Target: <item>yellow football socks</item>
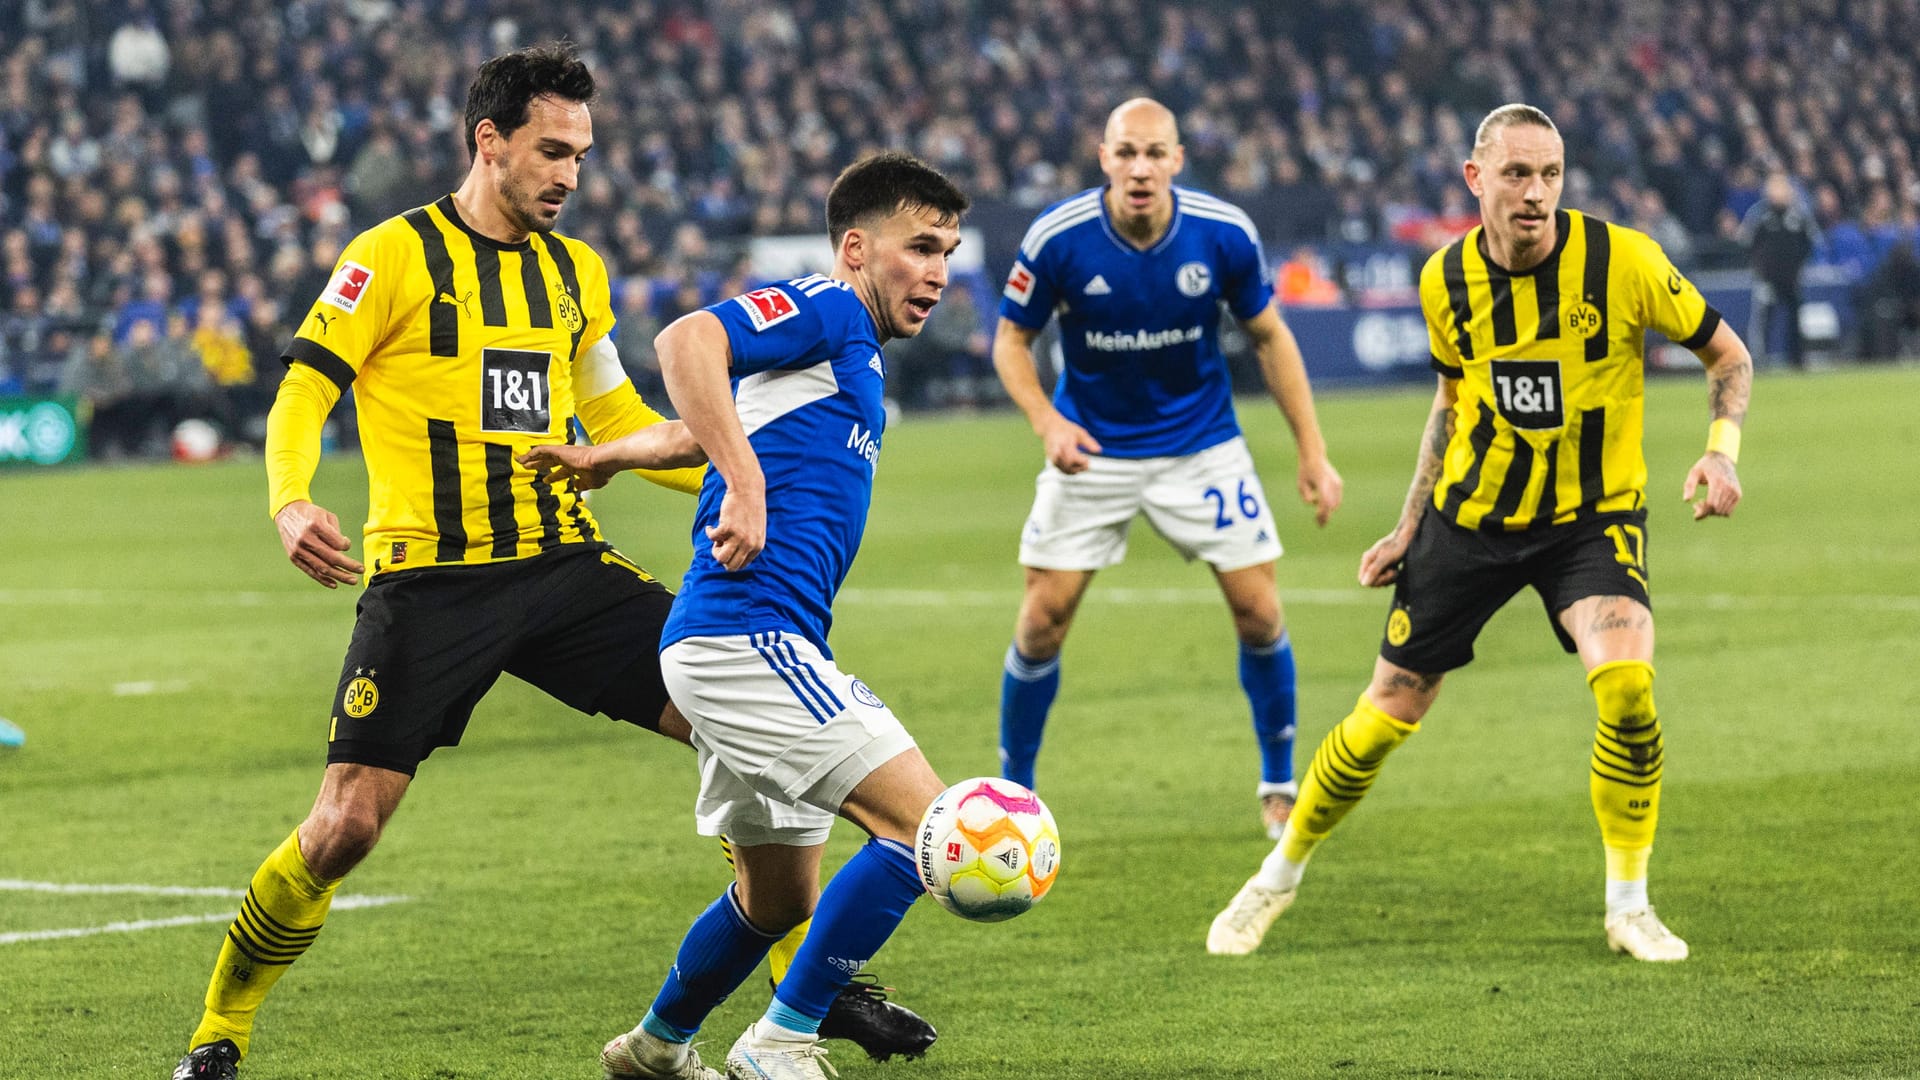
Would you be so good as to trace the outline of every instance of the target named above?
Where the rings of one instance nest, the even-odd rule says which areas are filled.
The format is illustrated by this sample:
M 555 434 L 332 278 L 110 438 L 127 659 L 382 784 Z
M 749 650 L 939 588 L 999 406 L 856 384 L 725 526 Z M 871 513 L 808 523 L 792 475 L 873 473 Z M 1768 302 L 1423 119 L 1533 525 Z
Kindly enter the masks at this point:
M 1280 848 L 1283 857 L 1294 864 L 1303 864 L 1317 845 L 1369 790 L 1389 753 L 1419 729 L 1419 723 L 1406 723 L 1376 708 L 1363 693 L 1353 710 L 1320 744 L 1303 781 Z
M 1656 829 L 1663 756 L 1661 733 L 1653 701 L 1653 667 L 1644 661 L 1630 660 L 1599 664 L 1587 677 L 1598 707 L 1599 718 L 1591 764 L 1590 793 L 1606 853 L 1608 881 L 1644 881 Z
M 300 852 L 297 829 L 258 867 L 236 918 L 231 924 L 206 994 L 204 1015 L 189 1045 L 197 1047 L 224 1038 L 232 1040 L 244 1055 L 247 1051 L 255 1013 L 280 975 L 309 947 L 322 928 L 339 880 L 320 880 L 311 871 Z

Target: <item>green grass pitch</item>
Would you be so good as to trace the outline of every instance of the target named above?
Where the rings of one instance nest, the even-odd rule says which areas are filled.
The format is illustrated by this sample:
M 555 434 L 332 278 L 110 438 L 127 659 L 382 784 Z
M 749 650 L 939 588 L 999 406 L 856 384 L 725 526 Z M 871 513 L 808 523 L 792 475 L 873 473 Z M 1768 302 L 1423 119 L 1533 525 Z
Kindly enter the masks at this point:
M 1207 922 L 1270 848 L 1256 825 L 1255 759 L 1228 618 L 1204 569 L 1184 565 L 1141 525 L 1128 563 L 1097 580 L 1068 648 L 1039 781 L 1064 833 L 1064 871 L 1051 898 L 1014 923 L 978 927 L 921 904 L 873 967 L 943 1033 L 927 1060 L 874 1066 L 849 1045 L 832 1053 L 846 1079 L 969 1080 L 992 1077 L 1907 1077 L 1920 1075 L 1920 744 L 1913 735 L 1920 708 L 1920 370 L 1905 367 L 1759 380 L 1742 466 L 1747 498 L 1733 521 L 1690 522 L 1678 491 L 1707 429 L 1702 380 L 1658 380 L 1648 410 L 1659 686 L 1669 763 L 1652 895 L 1695 956 L 1681 965 L 1642 965 L 1608 955 L 1600 929 L 1602 858 L 1586 792 L 1593 703 L 1530 595 L 1507 607 L 1366 802 L 1319 854 L 1298 902 L 1252 958 L 1209 958 L 1201 946 Z M 326 593 L 285 564 L 266 516 L 260 462 L 0 474 L 0 711 L 28 732 L 25 748 L 0 752 L 0 880 L 235 889 L 306 811 L 320 777 L 328 699 L 352 622 L 352 591 Z M 337 913 L 263 1008 L 246 1080 L 597 1077 L 597 1047 L 640 1017 L 686 925 L 727 879 L 716 845 L 691 833 L 692 755 L 653 736 L 575 714 L 508 679 L 480 707 L 463 746 L 431 758 L 378 850 L 341 892 L 409 900 Z M 1004 416 L 910 419 L 888 434 L 866 546 L 837 608 L 836 653 L 894 706 L 949 781 L 994 771 L 999 669 L 1020 587 L 1014 551 L 1040 449 L 1021 421 Z M 182 1051 L 234 899 L 227 896 L 33 892 L 0 887 L 0 1078 L 162 1077 Z M 1349 495 L 1333 526 L 1317 532 L 1292 494 L 1292 446 L 1271 403 L 1240 404 L 1289 548 L 1280 576 L 1302 673 L 1300 761 L 1349 707 L 1369 672 L 1387 600 L 1354 584 L 1358 555 L 1394 521 L 1429 395 L 1323 392 L 1320 411 Z M 595 503 L 621 549 L 672 583 L 686 566 L 688 499 L 624 479 Z M 315 492 L 357 532 L 366 497 L 359 460 L 328 458 Z M 756 979 L 710 1021 L 707 1053 L 717 1058 L 767 1000 Z M 49 939 L 22 935 L 169 919 L 175 926 Z M 843 825 L 828 865 L 854 847 Z

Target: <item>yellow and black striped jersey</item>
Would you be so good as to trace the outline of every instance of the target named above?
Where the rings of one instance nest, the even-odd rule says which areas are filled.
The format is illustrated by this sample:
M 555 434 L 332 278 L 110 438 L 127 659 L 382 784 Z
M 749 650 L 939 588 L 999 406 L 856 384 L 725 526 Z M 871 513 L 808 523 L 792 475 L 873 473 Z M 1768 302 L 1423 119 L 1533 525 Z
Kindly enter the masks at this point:
M 594 517 L 572 485 L 550 486 L 513 458 L 534 444 L 566 442 L 577 398 L 601 395 L 602 413 L 618 413 L 629 428 L 657 420 L 623 376 L 587 390 L 576 384 L 590 379 L 578 362 L 606 337 L 613 323 L 606 266 L 586 244 L 555 234 L 535 235 L 517 245 L 498 242 L 469 228 L 449 196 L 376 225 L 353 239 L 284 355 L 286 360 L 312 366 L 342 390 L 353 387 L 371 494 L 364 542 L 374 573 L 427 566 L 474 565 L 528 557 L 563 544 L 602 542 Z
M 1510 271 L 1493 263 L 1481 250 L 1481 227 L 1430 257 L 1421 272 L 1420 293 L 1435 370 L 1460 381 L 1452 435 L 1433 494 L 1435 508 L 1461 527 L 1514 531 L 1644 506 L 1646 471 L 1643 448 L 1645 333 L 1653 328 L 1685 347 L 1699 349 L 1712 336 L 1721 318 L 1648 235 L 1574 211 L 1556 212 L 1557 243 L 1552 255 L 1530 271 Z

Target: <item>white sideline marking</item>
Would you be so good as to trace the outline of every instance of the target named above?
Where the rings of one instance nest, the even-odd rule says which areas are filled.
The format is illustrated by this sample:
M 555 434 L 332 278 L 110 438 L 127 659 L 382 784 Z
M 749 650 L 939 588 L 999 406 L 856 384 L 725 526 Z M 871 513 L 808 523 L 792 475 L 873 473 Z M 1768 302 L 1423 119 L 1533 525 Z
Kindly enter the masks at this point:
M 117 697 L 142 696 L 183 692 L 189 689 L 191 685 L 187 680 L 170 680 L 164 681 L 140 680 L 114 683 L 110 688 L 112 695 Z
M 245 896 L 245 890 L 222 887 L 200 887 L 133 884 L 96 884 L 45 882 L 14 879 L 0 879 L 0 891 L 101 895 L 114 894 L 130 894 L 164 896 L 204 896 L 238 898 Z
M 186 590 L 0 589 L 0 606 L 120 606 L 142 601 L 197 607 L 256 607 L 332 603 L 338 599 L 331 594 L 300 592 L 213 592 Z M 1656 598 L 1660 603 L 1723 610 L 1800 610 L 1811 606 L 1873 612 L 1920 613 L 1920 595 L 1835 593 L 1788 595 L 1660 592 Z M 847 588 L 839 592 L 839 599 L 851 604 L 884 607 L 1011 607 L 1019 604 L 1020 590 L 865 588 Z M 1221 604 L 1217 588 L 1175 588 L 1095 587 L 1086 595 L 1089 602 L 1139 606 Z M 1280 593 L 1284 603 L 1314 606 L 1383 606 L 1391 591 L 1383 589 L 1290 589 L 1283 586 Z M 156 690 L 171 689 L 170 684 L 156 684 Z
M 199 924 L 232 921 L 235 913 L 231 909 L 219 912 L 130 921 L 118 921 L 96 926 L 0 933 L 0 945 L 74 938 L 113 933 L 124 933 Z M 96 895 L 210 896 L 237 898 L 245 895 L 244 890 L 209 887 L 163 886 L 133 884 L 76 884 L 0 879 L 0 891 Z M 369 896 L 350 895 L 335 897 L 332 910 L 355 910 L 408 902 L 409 896 Z

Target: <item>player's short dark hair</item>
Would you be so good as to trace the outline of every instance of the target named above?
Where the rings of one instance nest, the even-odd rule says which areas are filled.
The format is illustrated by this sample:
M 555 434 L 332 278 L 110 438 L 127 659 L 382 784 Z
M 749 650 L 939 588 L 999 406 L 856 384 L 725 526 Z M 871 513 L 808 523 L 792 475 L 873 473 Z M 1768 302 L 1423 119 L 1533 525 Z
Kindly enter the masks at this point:
M 968 198 L 942 173 L 912 155 L 897 151 L 885 151 L 864 159 L 848 167 L 837 177 L 827 196 L 826 213 L 829 238 L 837 252 L 842 237 L 848 230 L 879 216 L 888 216 L 904 210 L 931 210 L 938 214 L 941 225 L 957 222 L 971 204 Z
M 570 42 L 557 41 L 521 49 L 492 58 L 482 64 L 469 88 L 465 114 L 466 140 L 470 155 L 477 156 L 476 128 L 481 119 L 490 119 L 503 136 L 508 136 L 528 122 L 531 101 L 549 94 L 572 102 L 587 103 L 593 100 L 596 90 L 593 76 Z

